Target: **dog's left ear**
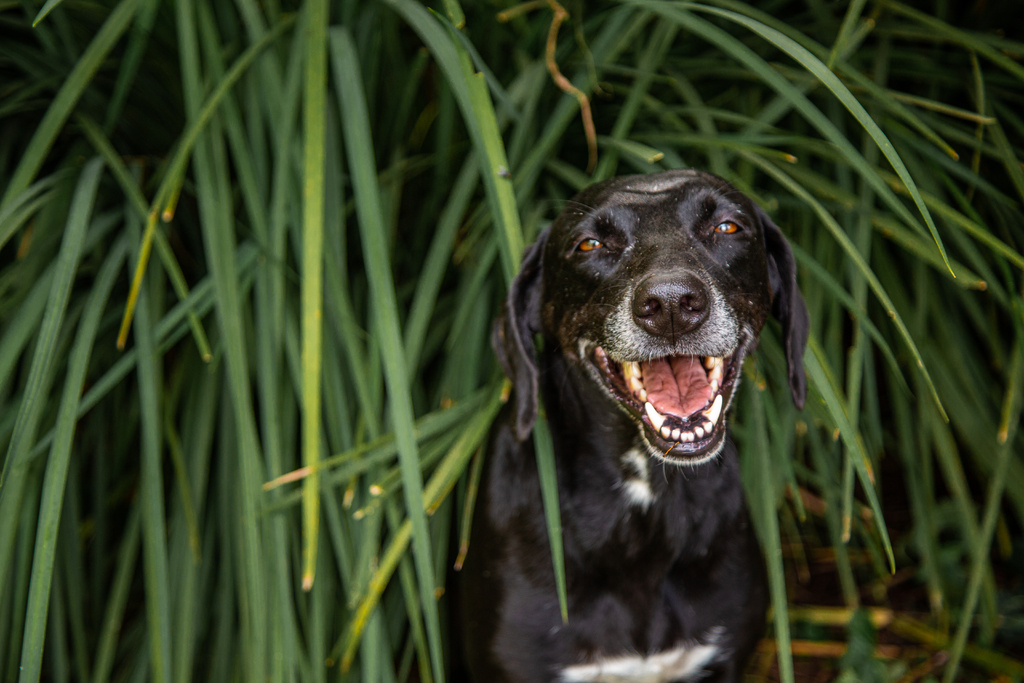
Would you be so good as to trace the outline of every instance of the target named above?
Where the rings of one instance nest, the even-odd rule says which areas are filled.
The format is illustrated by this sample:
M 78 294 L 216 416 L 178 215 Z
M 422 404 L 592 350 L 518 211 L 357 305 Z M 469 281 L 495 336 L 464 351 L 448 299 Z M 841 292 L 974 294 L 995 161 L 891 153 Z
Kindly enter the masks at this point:
M 534 243 L 526 249 L 519 272 L 512 281 L 503 310 L 495 324 L 492 336 L 492 344 L 503 370 L 512 382 L 515 405 L 515 433 L 518 441 L 525 441 L 530 435 L 537 416 L 539 375 L 533 336 L 541 331 L 541 319 L 542 259 L 545 245 L 550 231 L 550 227 L 542 232 Z
M 802 363 L 809 330 L 809 321 L 805 302 L 797 286 L 795 261 L 785 236 L 764 211 L 756 207 L 762 225 L 765 242 L 770 284 L 773 297 L 772 313 L 782 322 L 784 348 L 788 367 L 788 377 L 794 403 L 800 410 L 804 407 L 806 392 L 806 381 Z

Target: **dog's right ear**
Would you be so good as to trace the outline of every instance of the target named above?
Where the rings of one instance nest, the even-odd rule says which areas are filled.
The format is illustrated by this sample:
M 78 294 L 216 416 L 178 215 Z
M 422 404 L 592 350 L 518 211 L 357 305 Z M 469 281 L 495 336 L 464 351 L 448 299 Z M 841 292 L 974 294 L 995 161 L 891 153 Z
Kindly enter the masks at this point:
M 533 336 L 541 330 L 541 270 L 543 254 L 550 228 L 543 231 L 535 242 L 526 249 L 519 272 L 513 280 L 500 316 L 495 324 L 492 337 L 492 344 L 503 370 L 513 384 L 513 398 L 515 402 L 515 434 L 518 441 L 525 441 L 530 435 L 537 415 L 539 374 Z

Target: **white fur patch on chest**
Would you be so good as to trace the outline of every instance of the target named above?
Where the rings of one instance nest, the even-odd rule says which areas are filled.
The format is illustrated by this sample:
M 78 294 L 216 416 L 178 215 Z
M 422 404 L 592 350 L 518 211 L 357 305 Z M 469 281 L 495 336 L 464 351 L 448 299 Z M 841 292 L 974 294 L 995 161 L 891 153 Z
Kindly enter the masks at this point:
M 621 482 L 621 487 L 628 502 L 632 505 L 646 511 L 654 500 L 654 495 L 650 483 L 650 478 L 648 458 L 639 448 L 634 447 L 621 456 L 621 461 L 627 471 L 631 471 L 632 475 Z
M 704 671 L 704 667 L 713 661 L 720 652 L 719 645 L 690 643 L 647 656 L 629 655 L 598 659 L 592 662 L 563 668 L 559 680 L 563 683 L 673 683 L 677 681 L 699 680 Z

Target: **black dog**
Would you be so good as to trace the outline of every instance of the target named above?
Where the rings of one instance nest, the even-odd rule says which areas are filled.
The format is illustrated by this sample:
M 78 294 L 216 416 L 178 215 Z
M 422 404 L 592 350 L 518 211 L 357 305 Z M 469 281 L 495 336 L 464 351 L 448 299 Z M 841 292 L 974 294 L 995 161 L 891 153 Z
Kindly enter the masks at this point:
M 793 256 L 780 230 L 757 206 L 721 178 L 693 170 L 612 179 L 584 190 L 527 251 L 495 330 L 494 345 L 515 394 L 494 427 L 474 523 L 473 542 L 462 575 L 462 636 L 471 678 L 478 683 L 561 681 L 657 683 L 698 680 L 736 681 L 764 628 L 767 599 L 764 566 L 743 498 L 736 449 L 726 435 L 725 415 L 739 381 L 743 358 L 751 352 L 770 311 L 782 322 L 792 399 L 802 408 L 806 385 L 801 364 L 808 328 L 806 308 L 796 285 Z M 531 434 L 538 408 L 538 392 L 543 399 L 556 457 L 567 581 L 569 622 L 561 622 Z M 533 336 L 542 335 L 543 351 L 537 359 Z

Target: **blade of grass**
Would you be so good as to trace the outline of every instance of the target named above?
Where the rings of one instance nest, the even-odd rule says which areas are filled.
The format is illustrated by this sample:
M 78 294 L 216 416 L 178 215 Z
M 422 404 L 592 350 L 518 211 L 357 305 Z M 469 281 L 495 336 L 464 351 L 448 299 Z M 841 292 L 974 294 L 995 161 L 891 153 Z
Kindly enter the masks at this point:
M 1022 367 L 1021 340 L 1019 335 L 1008 372 L 1009 382 L 1004 398 L 1000 425 L 997 437 L 998 448 L 997 463 L 989 484 L 984 517 L 980 534 L 975 541 L 970 576 L 959 625 L 950 653 L 950 659 L 943 676 L 943 683 L 950 683 L 954 681 L 973 621 L 974 614 L 989 560 L 989 551 L 1012 456 L 1014 442 L 1021 415 L 1021 387 L 1024 382 Z
M 10 386 L 8 381 L 33 333 L 37 330 L 38 323 L 43 316 L 53 277 L 53 268 L 48 270 L 35 282 L 13 317 L 7 319 L 3 335 L 0 339 L 0 387 Z
M 646 164 L 653 164 L 663 159 L 665 155 L 661 151 L 639 142 L 625 139 L 619 139 L 603 136 L 598 136 L 597 141 L 606 147 L 626 154 Z M 607 154 L 602 157 L 604 159 L 614 159 L 614 155 Z
M 12 202 L 8 209 L 0 219 L 0 248 L 4 245 L 26 222 L 51 200 L 52 193 L 48 192 L 35 197 L 24 203 Z
M 848 544 L 851 537 L 851 526 L 852 522 L 854 489 L 855 455 L 847 451 L 843 457 L 843 470 L 841 483 L 842 495 L 842 543 Z
M 147 222 L 139 258 L 135 266 L 131 290 L 125 312 L 119 337 L 119 346 L 123 348 L 124 342 L 134 311 L 134 299 L 137 295 L 145 272 L 149 254 L 156 231 L 157 214 L 178 191 L 188 163 L 197 142 L 221 104 L 224 97 L 263 51 L 277 40 L 296 21 L 293 15 L 284 18 L 258 42 L 250 46 L 235 62 L 199 109 L 198 102 L 200 88 L 197 76 L 187 91 L 195 91 L 193 98 L 196 102 L 188 106 L 194 110 L 189 118 L 189 125 L 181 137 L 174 155 L 169 164 L 163 180 L 157 190 L 147 216 Z M 182 59 L 188 59 L 189 52 L 184 52 Z M 194 37 L 191 43 L 196 50 Z M 198 70 L 197 65 L 189 70 Z
M 470 57 L 458 42 L 444 32 L 437 20 L 422 7 L 408 0 L 386 0 L 387 4 L 400 14 L 427 46 L 442 70 L 463 114 L 463 118 L 480 159 L 481 172 L 493 218 L 497 224 L 502 254 L 502 264 L 507 283 L 511 281 L 517 271 L 524 245 L 517 207 L 511 182 L 508 177 L 508 163 L 483 74 L 474 72 Z
M 265 174 L 270 191 L 266 200 L 258 194 L 259 186 L 246 190 L 254 181 L 242 184 L 257 240 L 262 244 L 269 267 L 262 269 L 256 282 L 254 321 L 255 326 L 257 388 L 260 398 L 260 416 L 268 476 L 278 476 L 291 463 L 281 444 L 288 443 L 280 415 L 292 410 L 280 369 L 283 354 L 285 249 L 284 244 L 284 214 L 294 168 L 288 156 L 297 121 L 303 79 L 300 71 L 304 54 L 302 41 L 309 17 L 304 12 L 294 32 L 286 72 L 287 87 L 276 91 L 265 84 L 279 82 L 277 55 L 266 53 L 262 70 L 250 72 L 254 98 L 264 99 L 269 121 L 265 135 L 270 138 L 273 166 L 262 174 L 254 172 L 258 179 Z M 274 681 L 287 680 L 287 675 L 298 667 L 299 635 L 292 593 L 295 568 L 290 563 L 290 533 L 285 518 L 270 520 L 267 546 L 269 573 L 274 586 L 274 598 L 271 603 L 271 676 Z M 256 154 L 249 155 L 240 130 L 232 133 L 230 108 L 224 108 L 236 166 L 245 169 Z M 262 138 L 260 126 L 249 126 L 248 137 Z
M 60 90 L 54 98 L 29 142 L 7 184 L 0 206 L 0 211 L 6 209 L 10 203 L 27 188 L 42 165 L 54 141 L 85 89 L 108 54 L 128 27 L 140 0 L 121 0 L 108 17 L 64 81 Z
M 696 122 L 698 130 L 707 138 L 717 138 L 719 133 L 712 115 L 699 92 L 690 80 L 682 73 L 676 70 L 667 70 L 670 79 L 670 83 L 679 93 L 692 109 L 692 115 Z M 720 176 L 726 172 L 726 166 L 725 157 L 721 150 L 712 147 L 707 153 L 711 171 Z
M 328 20 L 328 6 L 326 0 L 310 0 L 306 5 L 308 24 L 304 108 L 304 166 L 301 300 L 302 314 L 302 369 L 303 463 L 305 467 L 314 467 L 320 458 L 322 349 L 324 152 L 326 89 L 327 84 L 326 31 Z M 319 530 L 320 487 L 318 471 L 314 470 L 304 481 L 303 510 L 304 566 L 302 578 L 302 589 L 309 592 L 314 580 Z
M 423 342 L 451 254 L 456 235 L 478 182 L 478 170 L 474 158 L 469 158 L 456 180 L 449 198 L 440 216 L 435 233 L 416 286 L 416 290 L 406 323 L 405 351 L 409 372 L 414 373 L 418 370 Z
M 378 604 L 382 594 L 406 550 L 412 535 L 412 521 L 407 518 L 392 536 L 386 551 L 382 554 L 378 565 L 344 633 L 329 655 L 329 659 L 337 659 L 343 652 L 341 668 L 346 671 L 351 665 L 364 628 L 371 614 Z M 489 387 L 490 398 L 485 408 L 479 411 L 469 423 L 463 433 L 430 478 L 424 490 L 424 510 L 435 509 L 454 486 L 469 459 L 486 436 L 490 425 L 501 406 L 501 385 Z M 433 599 L 433 588 L 431 583 L 429 590 Z
M 822 397 L 850 455 L 873 514 L 876 528 L 882 540 L 889 564 L 890 571 L 895 572 L 895 559 L 888 533 L 884 521 L 874 482 L 874 476 L 870 468 L 870 461 L 865 451 L 860 435 L 850 423 L 847 408 L 828 366 L 823 350 L 815 338 L 811 336 L 808 342 L 808 349 L 812 352 L 805 357 L 804 365 L 816 389 Z
M 375 467 L 386 464 L 398 454 L 394 434 L 387 434 L 372 441 L 363 443 L 345 452 L 320 460 L 317 469 L 339 468 L 331 474 L 330 483 L 335 486 L 347 483 L 351 478 L 368 471 Z M 422 417 L 415 422 L 414 435 L 420 443 L 442 436 L 472 415 L 481 405 L 487 390 L 480 390 L 474 394 L 458 401 L 452 406 L 435 411 Z M 285 484 L 303 479 L 310 473 L 304 468 L 300 468 L 265 483 L 262 490 L 269 491 Z M 297 500 L 282 499 L 279 503 L 264 505 L 263 512 L 269 514 L 294 504 Z
M 861 14 L 866 3 L 866 0 L 853 0 L 848 7 L 839 31 L 827 60 L 826 65 L 827 69 L 833 69 L 838 55 L 842 52 L 845 45 L 853 32 L 855 26 L 860 18 Z
M 634 123 L 642 105 L 643 99 L 651 87 L 658 65 L 664 62 L 667 53 L 678 31 L 678 27 L 668 22 L 661 22 L 656 25 L 648 39 L 646 47 L 639 55 L 637 61 L 637 75 L 620 110 L 610 135 L 605 138 L 606 144 L 611 147 L 607 154 L 603 155 L 594 173 L 594 181 L 604 180 L 615 173 L 618 150 L 652 163 L 660 160 L 664 155 L 656 150 L 644 150 L 642 145 L 638 145 L 627 140 L 627 136 Z
M 461 30 L 465 27 L 465 16 L 458 0 L 443 0 L 443 5 L 448 19 L 456 29 Z
M 353 514 L 353 518 L 358 520 L 369 514 L 374 514 L 380 510 L 381 505 L 387 498 L 401 487 L 401 469 L 400 464 L 382 473 L 379 470 L 368 478 L 370 498 L 368 504 L 358 510 Z M 427 473 L 444 456 L 458 436 L 458 432 L 448 432 L 439 438 L 424 445 L 420 452 L 420 465 L 421 473 Z
M 922 196 L 925 201 L 938 216 L 946 220 L 948 225 L 962 230 L 997 253 L 1011 262 L 1019 268 L 1024 269 L 1024 257 L 997 237 L 984 227 L 953 208 L 933 195 L 926 193 Z M 897 179 L 888 175 L 889 182 L 895 184 Z M 901 183 L 895 188 L 899 191 L 904 191 Z M 882 173 L 884 178 L 889 174 Z
M 350 36 L 345 29 L 336 28 L 331 30 L 331 48 L 342 93 L 342 115 L 343 131 L 355 198 L 365 264 L 369 281 L 374 312 L 380 326 L 380 348 L 388 390 L 388 397 L 403 476 L 403 491 L 413 533 L 414 553 L 435 680 L 444 680 L 439 619 L 433 589 L 434 584 L 429 535 L 424 511 L 423 484 L 418 465 L 418 449 L 412 429 L 413 416 L 407 370 L 403 351 L 389 257 L 384 239 L 382 213 L 376 175 L 376 165 L 370 142 L 372 138 L 362 86 L 359 62 Z
M 893 321 L 915 359 L 935 403 L 943 418 L 948 422 L 948 418 L 921 355 L 904 322 L 875 274 L 863 259 L 856 247 L 828 211 L 803 188 L 778 167 L 757 155 L 741 152 L 742 156 L 752 162 L 771 176 L 809 206 L 823 223 L 868 282 L 872 290 L 883 305 L 888 315 Z
M 169 410 L 165 410 L 163 424 L 164 435 L 175 473 L 175 482 L 178 488 L 189 539 L 189 544 L 195 565 L 201 561 L 200 548 L 200 535 L 196 508 L 194 504 L 182 444 L 176 428 L 172 414 Z
M 684 7 L 726 18 L 748 28 L 786 52 L 826 85 L 871 136 L 909 189 L 914 200 L 943 259 L 947 257 L 933 220 L 913 180 L 892 144 L 863 107 L 835 75 L 811 53 L 790 38 L 766 25 L 730 11 L 686 3 L 671 5 L 645 0 L 630 0 L 635 3 L 648 6 L 668 19 L 678 22 L 723 49 L 750 69 L 794 106 L 816 128 L 831 142 L 837 146 L 843 155 L 899 217 L 917 230 L 923 230 L 920 225 L 886 185 L 875 170 L 826 116 L 793 85 L 749 48 L 721 29 L 685 11 Z
M 484 75 L 489 91 L 495 99 L 503 117 L 518 121 L 522 120 L 522 115 L 517 109 L 505 89 L 495 76 L 481 56 L 476 48 L 466 35 L 456 26 L 449 16 L 449 33 L 468 54 L 475 69 Z
M 550 434 L 544 415 L 538 414 L 533 430 L 533 440 L 537 463 L 537 467 L 552 559 L 555 580 L 561 614 L 563 623 L 568 623 L 568 611 L 564 556 L 556 471 Z
M 3 517 L 3 522 L 17 525 L 17 548 L 14 559 L 12 575 L 5 583 L 5 593 L 12 594 L 12 615 L 9 633 L 8 657 L 6 670 L 3 674 L 8 681 L 16 680 L 25 618 L 25 613 L 31 569 L 32 545 L 35 539 L 36 517 L 35 513 L 38 507 L 40 489 L 41 467 L 32 466 L 26 477 L 25 511 L 20 518 Z
M 52 195 L 50 191 L 60 176 L 59 172 L 43 178 L 21 192 L 18 196 L 13 198 L 0 213 L 0 248 L 2 248 L 16 231 L 49 200 Z
M 26 616 L 25 634 L 22 645 L 20 682 L 27 683 L 38 681 L 40 676 L 58 527 L 60 521 L 79 400 L 103 311 L 126 253 L 126 241 L 120 238 L 108 253 L 93 285 L 83 313 L 69 359 L 69 365 L 55 428 L 55 435 L 44 477 Z
M 763 542 L 768 562 L 768 574 L 773 612 L 777 655 L 781 680 L 785 683 L 794 683 L 794 674 L 790 638 L 788 606 L 776 501 L 763 408 L 760 390 L 748 390 L 750 414 L 753 418 L 753 432 L 756 445 L 752 450 L 757 453 L 758 479 L 761 489 L 758 495 L 762 508 L 759 512 L 762 519 Z
M 66 681 L 70 679 L 70 660 L 67 643 L 67 633 L 70 620 L 65 603 L 67 591 L 66 587 L 58 580 L 51 587 L 50 606 L 49 604 L 50 616 L 47 622 L 48 627 L 47 640 L 48 662 L 52 680 L 57 681 Z
M 327 571 L 330 554 L 322 553 L 317 557 L 320 565 L 314 573 L 319 575 L 319 580 L 306 591 L 309 598 L 309 606 L 308 617 L 305 624 L 305 644 L 310 662 L 308 680 L 314 683 L 327 683 L 328 669 L 321 664 L 326 661 L 325 655 L 327 632 L 326 624 L 329 616 L 333 611 L 335 600 L 333 593 L 333 576 Z M 326 533 L 318 525 L 317 533 Z
M 130 35 L 128 45 L 120 62 L 120 67 L 114 90 L 107 109 L 104 128 L 108 134 L 112 131 L 122 111 L 124 103 L 137 74 L 157 13 L 161 0 L 142 0 L 133 30 Z M 60 2 L 63 0 L 48 0 L 48 2 Z
M 0 529 L 0 582 L 5 581 L 16 534 L 26 476 L 27 460 L 52 379 L 52 367 L 54 350 L 67 307 L 82 251 L 86 230 L 103 169 L 102 160 L 97 158 L 87 163 L 81 172 L 71 205 L 42 322 L 40 326 L 25 388 L 8 448 L 3 471 L 0 475 Z
M 1015 204 L 1014 200 L 1002 192 L 988 179 L 981 176 L 969 166 L 963 165 L 943 154 L 920 139 L 898 122 L 889 119 L 885 124 L 887 130 L 901 143 L 912 149 L 928 160 L 940 166 L 951 176 L 961 180 L 969 185 L 969 189 L 974 188 L 981 191 L 990 198 L 998 203 Z M 975 150 L 980 164 L 981 154 L 980 146 L 976 146 Z M 928 196 L 925 192 L 924 196 L 927 202 Z M 935 211 L 934 207 L 929 206 L 931 211 Z
M 164 316 L 155 328 L 155 337 L 160 345 L 160 350 L 164 351 L 179 340 L 186 332 L 188 325 L 184 321 L 188 310 L 194 310 L 200 315 L 205 315 L 214 305 L 213 284 L 209 279 L 205 279 L 194 288 L 189 300 L 182 302 Z M 81 399 L 78 417 L 80 418 L 94 407 L 126 376 L 134 369 L 136 358 L 136 350 L 132 349 L 120 357 L 90 388 Z M 239 247 L 235 256 L 236 269 L 233 276 L 241 283 L 243 290 L 247 287 L 251 279 L 257 256 L 255 249 L 249 244 Z M 33 459 L 46 451 L 53 439 L 52 429 L 39 439 L 28 456 Z
M 931 431 L 933 451 L 938 462 L 946 485 L 952 494 L 958 514 L 956 524 L 965 548 L 962 552 L 969 557 L 972 553 L 973 541 L 980 537 L 981 527 L 978 518 L 977 506 L 972 497 L 958 443 L 949 425 L 937 420 L 932 413 L 923 411 L 919 420 L 922 424 L 922 428 Z M 986 618 L 995 618 L 995 585 L 990 566 L 986 563 L 983 567 L 985 599 L 983 606 Z M 986 460 L 992 456 L 991 450 L 986 449 Z
M 870 319 L 866 310 L 853 299 L 820 263 L 795 243 L 791 243 L 791 248 L 796 259 L 805 272 L 809 273 L 823 285 L 864 329 L 883 353 L 892 371 L 892 377 L 904 391 L 910 390 L 890 346 L 879 330 Z
M 998 151 L 1012 182 L 1020 197 L 1024 200 L 1024 170 L 1001 126 L 997 123 L 986 128 Z
M 454 565 L 455 571 L 461 571 L 468 552 L 471 534 L 471 529 L 483 466 L 484 448 L 480 446 L 473 458 L 470 473 L 467 482 L 464 507 L 460 525 L 459 550 Z
M 564 97 L 548 118 L 542 132 L 515 173 L 515 187 L 522 201 L 526 200 L 537 183 L 539 175 L 548 160 L 555 154 L 554 150 L 562 144 L 569 124 L 579 116 L 579 104 L 575 97 Z M 592 44 L 592 58 L 597 63 L 613 63 L 623 51 L 634 49 L 639 33 L 650 23 L 651 16 L 650 12 L 636 11 L 629 7 L 624 7 L 610 15 L 604 27 Z M 574 86 L 584 92 L 591 92 L 597 85 L 597 75 L 593 69 L 583 69 L 571 80 Z
M 214 526 L 219 543 L 225 550 L 214 583 L 212 598 L 216 603 L 214 615 L 209 624 L 209 636 L 212 650 L 206 679 L 210 681 L 226 681 L 231 679 L 239 649 L 233 643 L 237 636 L 234 625 L 241 607 L 236 602 L 243 592 L 234 585 L 242 576 L 238 563 L 238 552 L 233 552 L 236 530 L 231 518 L 237 508 L 232 503 L 232 488 L 237 478 L 236 460 L 226 457 L 220 459 L 214 476 L 218 484 L 215 497 L 220 503 L 216 508 L 217 516 Z M 238 429 L 232 423 L 232 409 L 224 402 L 219 413 L 219 429 L 218 450 L 224 453 L 230 453 L 238 447 L 235 441 Z M 230 386 L 225 386 L 224 394 L 225 398 L 232 396 Z
M 46 392 L 42 385 L 48 382 L 48 376 L 57 339 L 83 249 L 89 218 L 98 187 L 103 167 L 102 159 L 96 158 L 89 162 L 83 169 L 76 187 L 57 261 L 57 266 L 51 286 L 22 402 L 19 408 L 19 415 L 8 449 L 0 482 L 1 488 L 12 467 L 20 463 L 33 439 L 41 408 L 40 401 Z
M 1019 79 L 1024 81 L 1024 68 L 986 42 L 985 38 L 954 27 L 943 21 L 894 0 L 884 0 L 880 6 L 908 17 L 935 31 L 937 38 L 957 43 L 976 51 Z
M 189 158 L 181 152 L 198 139 L 192 159 L 199 207 L 199 220 L 207 263 L 213 280 L 218 319 L 224 350 L 235 433 L 234 454 L 237 458 L 237 515 L 231 518 L 239 524 L 230 537 L 237 540 L 239 552 L 240 613 L 243 634 L 244 668 L 246 679 L 263 681 L 265 677 L 267 650 L 267 585 L 263 571 L 262 525 L 259 510 L 259 486 L 262 479 L 262 452 L 254 415 L 239 282 L 234 277 L 233 257 L 235 246 L 233 204 L 219 125 L 213 125 L 199 137 L 204 117 L 212 117 L 219 97 L 237 78 L 258 52 L 270 44 L 295 18 L 284 19 L 260 42 L 251 47 L 239 58 L 200 110 L 201 82 L 193 0 L 179 0 L 176 4 L 181 66 L 189 128 L 178 152 L 182 165 Z M 176 176 L 172 168 L 167 177 Z
M 935 528 L 936 514 L 933 501 L 928 495 L 926 487 L 929 482 L 924 476 L 918 455 L 919 451 L 918 436 L 911 425 L 912 415 L 907 402 L 894 397 L 893 402 L 896 430 L 899 447 L 898 452 L 904 463 L 904 469 L 907 473 L 908 491 L 913 512 L 919 521 L 913 542 L 921 556 L 930 606 L 934 615 L 942 611 L 944 600 L 938 557 L 938 533 Z M 931 458 L 930 452 L 927 457 Z
M 664 132 L 652 132 L 638 135 L 642 141 L 653 144 L 669 144 L 683 146 L 705 147 L 709 150 L 728 149 L 742 150 L 781 160 L 791 164 L 797 162 L 799 158 L 788 152 L 754 144 L 750 136 L 740 137 L 725 135 L 710 137 L 704 134 Z M 643 149 L 646 145 L 631 144 L 637 147 L 629 151 L 639 158 L 652 163 L 664 157 L 664 153 L 659 150 L 649 148 Z M 728 176 L 729 171 L 724 168 L 723 173 Z M 782 140 L 776 143 L 781 144 Z
M 125 165 L 107 138 L 91 118 L 83 114 L 77 117 L 78 122 L 95 149 L 104 159 L 108 167 L 121 186 L 132 206 L 142 220 L 156 221 L 156 212 L 147 208 L 144 196 Z M 158 254 L 164 267 L 170 277 L 180 301 L 189 297 L 189 290 L 180 267 L 163 234 L 156 229 L 154 232 Z M 195 312 L 189 311 L 189 323 L 198 348 L 202 357 L 208 361 L 211 356 L 210 346 L 204 329 Z M 138 289 L 134 289 L 136 297 Z
M 370 355 L 367 359 L 367 348 L 363 341 L 364 333 L 350 295 L 352 287 L 348 281 L 348 272 L 345 259 L 340 257 L 327 259 L 326 268 L 328 299 L 332 314 L 331 319 L 336 334 L 340 341 L 348 363 L 350 378 L 355 387 L 356 397 L 370 439 L 375 441 L 381 430 L 378 416 L 383 413 L 379 387 L 382 379 L 378 359 L 371 344 Z M 340 79 L 341 70 L 336 63 L 335 51 L 332 47 L 331 54 L 339 110 L 344 111 L 345 107 L 342 97 L 343 89 Z M 338 175 L 341 176 L 341 141 L 337 153 Z M 339 211 L 339 218 L 344 229 L 344 211 Z M 346 242 L 338 235 L 338 246 L 343 246 Z M 370 325 L 375 324 L 371 316 Z M 345 188 L 342 184 L 339 193 Z
M 172 672 L 175 683 L 188 683 L 194 676 L 198 634 L 197 624 L 203 616 L 204 577 L 207 581 L 212 567 L 214 534 L 209 522 L 201 529 L 204 520 L 215 432 L 218 403 L 223 397 L 220 381 L 222 365 L 188 363 L 178 367 L 188 384 L 182 409 L 183 415 L 181 426 L 183 458 L 189 459 L 182 466 L 184 479 L 194 496 L 194 521 L 189 520 L 190 501 L 186 500 L 183 487 L 177 512 L 172 520 L 171 557 L 171 571 L 176 580 L 173 586 L 172 641 L 174 645 Z M 171 420 L 170 411 L 166 411 L 167 421 Z M 168 438 L 174 432 L 167 430 Z
M 144 291 L 139 294 L 137 313 L 134 323 L 138 357 L 136 368 L 139 390 L 140 418 L 140 489 L 142 528 L 143 566 L 151 673 L 155 683 L 171 683 L 170 595 L 163 479 L 160 397 L 162 383 L 162 358 L 156 348 L 150 314 L 149 293 Z M 129 233 L 134 243 L 132 251 L 139 253 L 141 231 L 137 218 L 129 213 L 125 218 Z
M 821 480 L 819 484 L 826 506 L 824 513 L 831 544 L 835 551 L 836 570 L 839 578 L 841 595 L 847 607 L 854 610 L 860 603 L 858 588 L 851 565 L 848 548 L 842 541 L 841 503 L 839 496 L 838 474 L 835 470 L 839 460 L 838 451 L 831 440 L 823 443 L 819 429 L 807 429 L 808 450 L 813 461 L 815 469 Z
M 400 561 L 398 566 L 399 578 L 406 607 L 411 635 L 419 664 L 419 672 L 422 683 L 434 683 L 430 668 L 430 656 L 424 631 L 415 578 L 409 557 L 405 555 Z M 389 499 L 385 504 L 386 518 L 393 533 L 398 532 L 401 526 L 401 519 L 397 505 L 393 499 Z
M 972 220 L 929 193 L 925 192 L 922 196 L 934 214 L 946 220 L 948 225 L 972 236 L 1015 264 L 1024 264 L 1024 258 L 994 236 L 976 221 Z M 918 236 L 889 214 L 872 211 L 867 213 L 873 225 L 886 237 L 898 243 L 909 251 L 932 264 L 948 278 L 952 275 L 941 258 L 931 247 L 927 239 Z M 819 196 L 839 203 L 844 208 L 848 209 L 858 205 L 864 206 L 853 193 L 844 190 L 828 180 L 825 176 L 802 165 L 784 166 L 787 175 Z M 983 279 L 954 259 L 950 259 L 957 286 L 984 290 L 993 282 L 991 277 Z M 879 172 L 899 193 L 903 191 L 903 185 L 894 174 Z M 958 236 L 953 236 L 962 250 L 966 248 Z M 760 153 L 754 148 L 747 148 L 749 152 Z M 981 267 L 975 259 L 973 266 Z
M 869 19 L 861 23 L 860 27 L 854 30 L 837 55 L 834 65 L 845 79 L 849 80 L 852 85 L 872 95 L 875 104 L 890 112 L 914 128 L 926 139 L 954 160 L 960 159 L 956 152 L 912 110 L 902 105 L 895 93 L 883 89 L 869 77 L 845 61 L 849 57 L 856 54 L 855 50 L 874 28 L 874 22 Z M 803 33 L 765 12 L 737 0 L 710 0 L 711 4 L 726 8 L 745 15 L 773 28 L 795 40 L 816 55 L 819 60 L 830 60 L 830 52 Z M 760 129 L 769 121 L 778 121 L 791 106 L 780 98 L 764 108 L 760 121 L 749 125 L 745 132 Z
M 950 271 L 946 269 L 944 264 L 939 257 L 923 240 L 905 228 L 903 224 L 888 216 L 876 215 L 871 217 L 871 222 L 884 236 L 905 249 L 924 262 L 928 263 L 948 277 L 950 276 Z M 950 259 L 951 268 L 956 274 L 955 284 L 959 287 L 985 291 L 989 284 L 954 259 Z

